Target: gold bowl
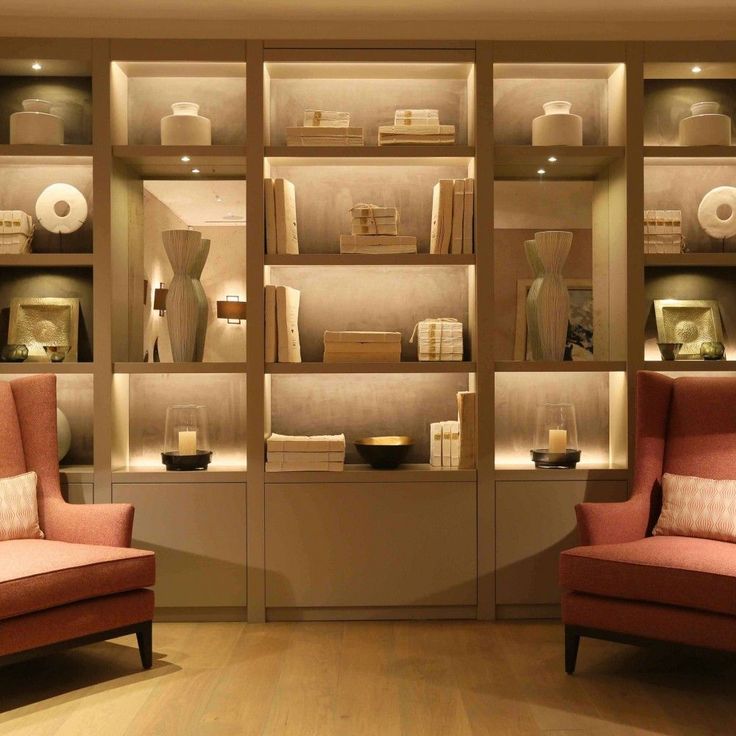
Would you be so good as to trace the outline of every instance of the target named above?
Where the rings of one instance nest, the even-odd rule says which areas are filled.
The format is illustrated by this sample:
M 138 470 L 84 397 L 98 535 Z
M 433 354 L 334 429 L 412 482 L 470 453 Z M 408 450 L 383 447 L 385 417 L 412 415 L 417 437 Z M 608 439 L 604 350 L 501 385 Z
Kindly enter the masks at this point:
M 394 469 L 402 463 L 414 443 L 413 438 L 406 436 L 378 436 L 361 438 L 354 441 L 356 448 L 363 459 L 376 469 Z

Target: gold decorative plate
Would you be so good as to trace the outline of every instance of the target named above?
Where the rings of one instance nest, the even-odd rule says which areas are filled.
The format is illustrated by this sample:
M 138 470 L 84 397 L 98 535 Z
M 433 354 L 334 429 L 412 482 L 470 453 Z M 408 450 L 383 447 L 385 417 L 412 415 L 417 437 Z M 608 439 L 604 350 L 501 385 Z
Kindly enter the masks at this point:
M 11 299 L 9 330 L 9 343 L 27 345 L 29 352 L 29 361 L 47 361 L 44 345 L 70 345 L 66 360 L 72 362 L 78 361 L 79 298 L 20 297 Z

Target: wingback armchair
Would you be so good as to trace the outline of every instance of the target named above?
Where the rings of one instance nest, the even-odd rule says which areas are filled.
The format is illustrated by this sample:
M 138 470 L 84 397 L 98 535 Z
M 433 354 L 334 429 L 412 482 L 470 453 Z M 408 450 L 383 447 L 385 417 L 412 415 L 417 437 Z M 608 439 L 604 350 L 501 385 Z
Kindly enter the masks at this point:
M 661 480 L 664 473 L 714 479 L 736 479 L 736 377 L 671 377 L 651 372 L 638 373 L 636 397 L 636 449 L 633 488 L 628 502 L 601 504 L 583 503 L 576 508 L 581 546 L 562 553 L 560 563 L 560 582 L 563 590 L 562 615 L 565 628 L 565 664 L 567 673 L 574 672 L 581 635 L 637 644 L 662 641 L 707 648 L 736 651 L 736 544 L 699 538 L 650 535 L 661 509 Z
M 48 651 L 136 633 L 143 667 L 152 665 L 152 626 L 154 595 L 148 588 L 155 580 L 155 558 L 152 552 L 130 549 L 134 509 L 128 505 L 71 505 L 61 495 L 56 432 L 56 376 L 36 375 L 0 383 L 0 479 L 34 471 L 37 475 L 37 496 L 40 526 L 46 538 L 0 540 L 0 665 Z

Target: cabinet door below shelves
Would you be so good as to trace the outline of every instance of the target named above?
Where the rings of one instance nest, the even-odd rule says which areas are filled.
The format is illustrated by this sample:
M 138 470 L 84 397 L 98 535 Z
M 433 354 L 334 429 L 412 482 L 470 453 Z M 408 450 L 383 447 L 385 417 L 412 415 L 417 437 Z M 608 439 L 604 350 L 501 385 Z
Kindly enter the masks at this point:
M 62 481 L 62 494 L 68 503 L 77 504 L 92 504 L 94 501 L 94 484 L 90 483 L 66 483 Z
M 627 482 L 623 480 L 611 481 L 508 481 L 496 483 L 496 603 L 500 606 L 535 606 L 559 604 L 558 562 L 560 551 L 578 545 L 574 505 L 581 502 L 609 502 L 622 501 L 627 498 Z
M 113 487 L 113 502 L 132 503 L 135 507 L 135 515 L 132 546 L 156 551 L 156 606 L 160 608 L 221 607 L 245 607 L 246 600 L 246 485 L 241 483 L 185 483 L 137 484 L 115 483 Z
M 476 605 L 476 495 L 474 483 L 433 482 L 396 482 L 392 483 L 266 484 L 266 603 L 268 607 L 435 606 Z

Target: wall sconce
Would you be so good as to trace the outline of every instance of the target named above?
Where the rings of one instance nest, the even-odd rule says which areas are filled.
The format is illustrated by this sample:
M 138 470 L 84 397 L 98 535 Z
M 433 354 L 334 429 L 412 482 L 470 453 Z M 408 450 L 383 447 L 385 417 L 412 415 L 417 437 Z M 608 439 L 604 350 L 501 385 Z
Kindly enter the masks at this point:
M 163 282 L 160 282 L 159 288 L 154 289 L 153 309 L 158 310 L 159 316 L 163 317 L 166 309 L 166 301 L 168 290 Z
M 236 294 L 235 296 L 228 295 L 225 300 L 217 300 L 217 317 L 221 319 L 226 319 L 228 324 L 240 324 L 242 320 L 246 320 L 247 308 L 247 302 L 241 302 Z

